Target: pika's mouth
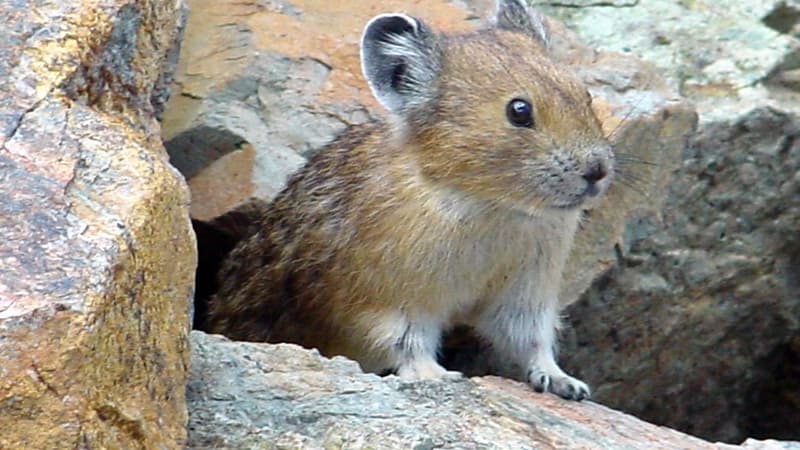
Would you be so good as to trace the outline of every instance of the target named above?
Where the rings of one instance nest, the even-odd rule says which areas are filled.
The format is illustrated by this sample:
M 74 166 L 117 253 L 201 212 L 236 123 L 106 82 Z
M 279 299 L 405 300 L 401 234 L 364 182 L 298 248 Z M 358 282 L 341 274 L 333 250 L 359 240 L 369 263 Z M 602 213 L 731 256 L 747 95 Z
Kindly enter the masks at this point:
M 558 199 L 551 202 L 549 206 L 554 209 L 564 210 L 575 209 L 581 207 L 590 199 L 601 196 L 606 190 L 604 185 L 596 183 L 589 183 L 588 182 L 582 193 L 565 196 L 568 198 Z
M 586 197 L 582 196 L 571 202 L 556 202 L 551 204 L 549 208 L 560 210 L 569 210 L 576 209 L 582 206 L 585 202 Z
M 581 195 L 580 197 L 586 199 L 584 198 L 589 198 L 598 196 L 602 192 L 600 188 L 599 188 L 597 184 L 589 184 Z
M 546 200 L 547 208 L 561 210 L 567 210 L 580 208 L 591 199 L 601 196 L 607 191 L 614 173 L 613 156 L 610 149 L 604 147 L 592 152 L 581 161 L 570 157 L 562 157 L 560 153 L 552 155 L 551 159 L 544 169 L 540 172 L 536 188 Z

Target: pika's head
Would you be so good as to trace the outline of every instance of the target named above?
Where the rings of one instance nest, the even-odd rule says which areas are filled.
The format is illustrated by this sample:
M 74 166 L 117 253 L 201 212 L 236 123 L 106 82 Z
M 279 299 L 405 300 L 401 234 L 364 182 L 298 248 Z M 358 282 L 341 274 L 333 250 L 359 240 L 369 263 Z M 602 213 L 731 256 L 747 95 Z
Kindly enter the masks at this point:
M 585 86 L 564 66 L 553 61 L 548 54 L 548 37 L 543 19 L 524 4 L 524 0 L 499 0 L 491 27 L 469 34 L 453 36 L 437 34 L 421 21 L 403 14 L 386 14 L 375 17 L 365 27 L 361 43 L 362 70 L 377 100 L 392 114 L 397 130 L 413 149 L 422 172 L 428 179 L 478 199 L 530 213 L 544 209 L 573 209 L 606 190 L 613 175 L 613 152 L 591 108 L 591 98 Z

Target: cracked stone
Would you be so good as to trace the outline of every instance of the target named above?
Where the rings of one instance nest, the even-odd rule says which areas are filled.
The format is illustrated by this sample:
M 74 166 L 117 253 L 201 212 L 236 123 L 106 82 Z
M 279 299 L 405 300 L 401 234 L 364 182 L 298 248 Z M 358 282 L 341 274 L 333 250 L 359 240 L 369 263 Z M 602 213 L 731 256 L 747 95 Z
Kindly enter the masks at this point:
M 113 1 L 97 0 L 78 4 L 42 1 L 1 3 L 0 16 L 12 19 L 0 32 L 0 210 L 3 239 L 0 243 L 0 411 L 0 448 L 177 448 L 186 442 L 186 414 L 183 396 L 187 357 L 187 332 L 195 262 L 194 242 L 188 218 L 188 192 L 179 174 L 168 165 L 155 118 L 160 72 L 169 66 L 167 55 L 175 39 L 183 3 L 142 2 L 125 6 Z

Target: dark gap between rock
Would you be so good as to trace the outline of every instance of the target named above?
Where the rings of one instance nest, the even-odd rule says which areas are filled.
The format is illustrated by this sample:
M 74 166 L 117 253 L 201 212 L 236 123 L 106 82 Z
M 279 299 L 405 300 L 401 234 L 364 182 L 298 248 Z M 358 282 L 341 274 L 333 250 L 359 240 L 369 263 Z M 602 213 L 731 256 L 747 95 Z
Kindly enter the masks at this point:
M 800 19 L 800 10 L 793 6 L 782 3 L 775 7 L 775 9 L 762 19 L 763 23 L 774 30 L 785 34 L 791 32 L 793 28 L 797 24 Z
M 744 409 L 747 413 L 743 415 L 741 427 L 749 437 L 761 439 L 800 440 L 800 373 L 800 334 L 791 341 L 780 346 L 754 365 L 754 370 L 757 376 L 745 398 L 746 404 Z

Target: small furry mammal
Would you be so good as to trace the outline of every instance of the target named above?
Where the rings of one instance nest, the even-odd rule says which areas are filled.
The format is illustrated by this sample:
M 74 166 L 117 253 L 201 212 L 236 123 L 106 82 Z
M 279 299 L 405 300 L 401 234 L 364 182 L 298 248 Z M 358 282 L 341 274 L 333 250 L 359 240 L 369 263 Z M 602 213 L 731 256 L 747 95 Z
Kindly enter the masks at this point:
M 238 244 L 223 263 L 217 279 L 219 290 L 209 303 L 208 330 L 241 340 L 296 343 L 332 355 L 345 355 L 358 361 L 365 371 L 394 370 L 401 378 L 422 379 L 458 376 L 439 365 L 436 358 L 442 332 L 457 324 L 468 324 L 491 343 L 496 352 L 519 363 L 536 392 L 549 391 L 568 399 L 582 400 L 590 395 L 586 384 L 561 370 L 554 358 L 561 273 L 586 200 L 604 193 L 612 179 L 614 154 L 591 108 L 588 91 L 570 72 L 549 58 L 544 21 L 521 0 L 499 0 L 492 26 L 476 32 L 456 36 L 436 34 L 421 21 L 403 14 L 380 14 L 366 25 L 361 42 L 362 70 L 375 97 L 391 113 L 388 121 L 353 128 L 313 157 L 263 213 L 258 230 Z

